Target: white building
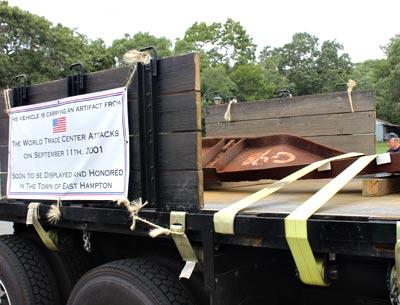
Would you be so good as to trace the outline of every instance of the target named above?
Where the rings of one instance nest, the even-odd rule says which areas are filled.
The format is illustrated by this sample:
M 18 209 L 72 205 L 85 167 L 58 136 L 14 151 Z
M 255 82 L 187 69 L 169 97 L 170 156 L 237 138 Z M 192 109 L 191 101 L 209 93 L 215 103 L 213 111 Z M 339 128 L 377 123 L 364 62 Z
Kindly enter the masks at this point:
M 384 135 L 390 132 L 394 132 L 399 135 L 400 135 L 400 125 L 393 124 L 383 120 L 377 118 L 376 121 L 376 127 L 375 131 L 376 135 L 376 140 L 379 141 L 384 141 Z

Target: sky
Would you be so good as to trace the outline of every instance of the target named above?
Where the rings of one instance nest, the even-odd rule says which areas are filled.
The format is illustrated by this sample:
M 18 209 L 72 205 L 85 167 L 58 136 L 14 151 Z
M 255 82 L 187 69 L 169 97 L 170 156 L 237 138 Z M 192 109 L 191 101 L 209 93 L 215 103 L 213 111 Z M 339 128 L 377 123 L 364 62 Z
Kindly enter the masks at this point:
M 369 59 L 384 58 L 384 53 L 380 47 L 387 44 L 391 38 L 400 33 L 400 0 L 394 0 L 346 0 L 274 0 L 248 0 L 244 1 L 224 0 L 181 1 L 177 0 L 164 1 L 160 0 L 143 1 L 115 0 L 109 1 L 61 0 L 7 0 L 10 4 L 44 17 L 54 23 L 60 23 L 76 30 L 92 39 L 101 38 L 109 45 L 117 38 L 122 38 L 125 33 L 133 34 L 140 31 L 168 38 L 173 41 L 178 37 L 182 38 L 186 29 L 196 22 L 225 22 L 228 17 L 239 21 L 256 44 L 259 51 L 265 46 L 279 47 L 291 41 L 292 35 L 297 32 L 307 32 L 319 38 L 321 42 L 328 40 L 336 40 L 344 46 L 344 51 L 349 54 L 353 62 L 359 62 Z

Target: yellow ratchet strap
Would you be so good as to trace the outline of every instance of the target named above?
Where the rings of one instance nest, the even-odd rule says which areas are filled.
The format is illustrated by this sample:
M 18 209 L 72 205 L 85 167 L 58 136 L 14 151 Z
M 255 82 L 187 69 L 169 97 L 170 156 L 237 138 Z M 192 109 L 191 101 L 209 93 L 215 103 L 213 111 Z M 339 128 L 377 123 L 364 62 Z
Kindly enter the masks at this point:
M 55 241 L 54 242 L 54 237 L 51 236 L 49 232 L 46 232 L 44 228 L 42 226 L 39 221 L 40 218 L 39 213 L 39 209 L 40 203 L 38 202 L 31 202 L 28 206 L 28 211 L 26 220 L 26 224 L 29 225 L 33 225 L 35 229 L 42 241 L 48 249 L 54 251 L 58 251 L 58 248 Z
M 364 155 L 361 153 L 356 153 L 352 152 L 312 163 L 307 166 L 272 184 L 262 189 L 251 195 L 246 197 L 231 205 L 215 213 L 213 219 L 215 232 L 223 234 L 234 234 L 234 219 L 239 212 L 247 208 L 254 203 L 272 194 L 317 169 L 323 170 L 332 161 L 354 157 L 358 157 Z
M 307 220 L 342 188 L 352 179 L 358 174 L 370 163 L 378 156 L 376 155 L 370 155 L 361 157 L 328 183 L 316 193 L 285 218 L 285 232 L 287 241 L 303 283 L 311 285 L 324 286 L 328 286 L 324 277 L 324 269 L 323 262 L 315 258 L 308 240 L 307 227 Z
M 182 270 L 180 274 L 179 278 L 184 278 L 189 279 L 194 270 L 198 260 L 194 250 L 188 238 L 185 233 L 186 227 L 185 223 L 186 217 L 186 213 L 184 212 L 172 211 L 170 214 L 170 230 L 176 234 L 172 234 L 172 237 L 179 252 L 182 258 L 185 262 L 185 265 Z

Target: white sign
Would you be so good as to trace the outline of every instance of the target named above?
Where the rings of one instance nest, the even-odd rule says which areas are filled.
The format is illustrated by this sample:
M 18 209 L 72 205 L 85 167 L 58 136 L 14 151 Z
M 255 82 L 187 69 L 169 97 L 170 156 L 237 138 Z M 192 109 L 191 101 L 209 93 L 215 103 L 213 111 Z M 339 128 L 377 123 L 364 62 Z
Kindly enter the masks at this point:
M 129 138 L 127 114 L 127 92 L 124 87 L 110 90 L 67 98 L 39 104 L 12 108 L 10 115 L 9 136 L 9 162 L 7 188 L 7 198 L 34 199 L 95 200 L 112 200 L 127 196 L 129 172 Z

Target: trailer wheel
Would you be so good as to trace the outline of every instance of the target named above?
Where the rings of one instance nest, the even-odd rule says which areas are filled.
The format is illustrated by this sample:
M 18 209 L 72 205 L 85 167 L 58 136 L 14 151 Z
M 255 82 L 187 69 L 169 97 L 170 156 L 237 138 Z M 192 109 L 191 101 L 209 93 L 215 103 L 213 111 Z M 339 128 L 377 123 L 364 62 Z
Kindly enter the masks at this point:
M 45 257 L 55 277 L 58 288 L 60 295 L 61 303 L 66 304 L 68 300 L 70 292 L 71 292 L 74 286 L 83 274 L 84 274 L 92 268 L 92 264 L 89 258 L 80 249 L 74 249 L 70 251 L 62 252 L 57 252 L 49 250 L 42 245 L 41 245 L 41 250 Z
M 192 305 L 188 296 L 178 280 L 178 276 L 168 272 L 166 269 L 152 262 L 141 259 L 127 259 L 109 263 L 96 268 L 90 271 L 82 278 L 78 282 L 72 291 L 67 305 L 173 305 Z
M 46 247 L 35 232 L 26 232 L 28 233 L 20 234 L 19 236 L 32 242 L 38 247 L 46 259 L 55 277 L 60 295 L 61 304 L 66 304 L 70 293 L 80 277 L 92 268 L 93 266 L 92 262 L 89 256 L 84 252 L 83 248 L 73 243 L 66 251 L 51 251 Z
M 45 259 L 35 245 L 28 241 L 13 235 L 0 236 L 0 304 L 13 305 L 59 305 L 58 291 L 55 282 L 54 277 Z

